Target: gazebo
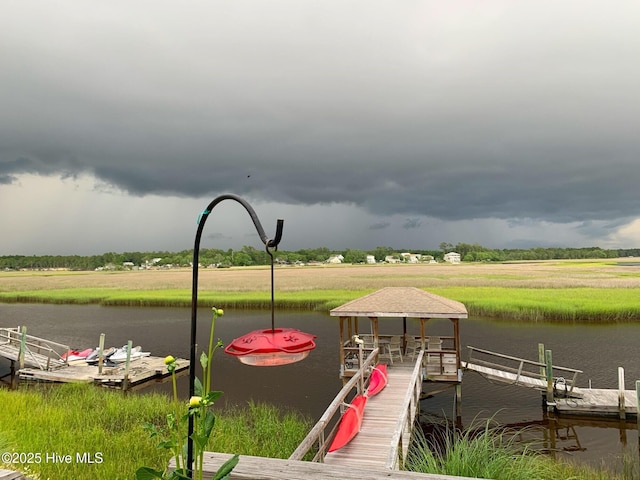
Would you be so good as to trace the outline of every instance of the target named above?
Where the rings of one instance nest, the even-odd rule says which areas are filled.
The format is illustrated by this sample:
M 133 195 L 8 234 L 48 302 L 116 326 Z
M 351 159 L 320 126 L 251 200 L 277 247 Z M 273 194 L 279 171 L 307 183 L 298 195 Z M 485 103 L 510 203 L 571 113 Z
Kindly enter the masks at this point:
M 358 348 L 354 341 L 355 334 L 364 341 L 364 348 L 370 351 L 378 347 L 380 359 L 385 359 L 391 365 L 399 361 L 403 363 L 413 360 L 420 349 L 424 349 L 425 380 L 460 383 L 461 377 L 460 339 L 459 319 L 469 317 L 466 308 L 462 303 L 412 287 L 387 287 L 349 302 L 330 311 L 330 315 L 339 317 L 340 335 L 340 374 L 344 383 L 359 370 L 357 354 Z M 453 336 L 426 335 L 426 322 L 436 318 L 445 318 L 452 322 Z M 398 324 L 397 335 L 379 335 L 379 318 L 397 318 L 403 320 Z M 420 336 L 407 335 L 407 318 L 419 319 L 420 323 Z M 360 332 L 359 327 L 360 317 L 370 319 L 370 332 Z

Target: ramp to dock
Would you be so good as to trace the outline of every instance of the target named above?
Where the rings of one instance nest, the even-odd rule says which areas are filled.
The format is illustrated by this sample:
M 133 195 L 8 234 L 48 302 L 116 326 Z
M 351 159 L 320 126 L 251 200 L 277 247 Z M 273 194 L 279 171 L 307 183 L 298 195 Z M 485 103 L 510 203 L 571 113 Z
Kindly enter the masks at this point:
M 17 362 L 21 368 L 27 367 L 45 371 L 52 370 L 66 366 L 67 362 L 63 359 L 62 355 L 69 351 L 69 346 L 52 341 L 26 334 L 25 327 L 21 328 L 3 328 L 0 328 L 0 356 L 4 357 L 12 362 Z
M 545 391 L 548 385 L 545 372 L 546 364 L 538 362 L 468 346 L 469 352 L 469 360 L 461 363 L 464 369 L 475 372 L 489 379 L 503 383 L 532 388 Z M 553 380 L 554 384 L 562 389 L 564 397 L 580 398 L 584 395 L 579 388 L 575 387 L 578 374 L 583 372 L 580 370 L 553 365 L 552 369 L 554 374 L 560 373 L 568 376 L 566 377 L 555 376 Z

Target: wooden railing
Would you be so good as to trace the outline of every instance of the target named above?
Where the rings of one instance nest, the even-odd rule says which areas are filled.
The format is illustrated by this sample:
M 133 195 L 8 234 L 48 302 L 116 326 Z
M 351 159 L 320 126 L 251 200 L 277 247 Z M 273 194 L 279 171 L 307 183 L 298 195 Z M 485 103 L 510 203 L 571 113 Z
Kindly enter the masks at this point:
M 320 419 L 301 443 L 288 459 L 293 460 L 302 460 L 309 451 L 317 445 L 318 450 L 312 461 L 319 462 L 323 460 L 338 423 L 336 421 L 329 433 L 325 431 L 333 424 L 332 420 L 339 418 L 342 413 L 342 407 L 351 391 L 356 389 L 357 393 L 363 393 L 362 389 L 365 381 L 365 376 L 369 374 L 369 367 L 373 366 L 379 351 L 376 347 L 367 357 L 360 368 L 352 378 L 345 385 L 322 415 Z
M 394 431 L 386 464 L 386 468 L 393 470 L 399 470 L 404 466 L 413 428 L 414 421 L 419 408 L 419 404 L 422 388 L 422 362 L 425 351 L 421 350 L 418 355 L 412 375 L 410 383 L 410 389 L 408 389 L 402 405 L 403 414 L 399 419 Z
M 19 363 L 19 368 L 23 368 L 27 359 L 32 364 L 43 370 L 49 370 L 53 368 L 57 368 L 67 364 L 66 360 L 61 356 L 65 353 L 69 351 L 69 346 L 27 334 L 25 327 L 19 328 L 0 328 L 0 346 L 9 346 L 17 352 L 17 357 L 16 359 Z
M 529 360 L 468 346 L 469 354 L 469 358 L 468 362 L 487 367 L 508 372 L 515 374 L 515 383 L 518 383 L 521 377 L 527 377 L 546 381 L 546 372 L 547 364 Z M 565 372 L 571 375 L 570 379 L 558 376 L 554 377 L 554 381 L 563 379 L 569 394 L 573 393 L 573 390 L 576 384 L 578 374 L 584 373 L 580 370 L 553 365 L 552 368 L 553 373 L 561 372 Z M 480 354 L 505 360 L 512 361 L 514 366 L 504 365 L 504 363 L 497 363 L 478 358 L 473 358 L 474 352 Z M 525 369 L 536 366 L 538 371 L 529 371 Z

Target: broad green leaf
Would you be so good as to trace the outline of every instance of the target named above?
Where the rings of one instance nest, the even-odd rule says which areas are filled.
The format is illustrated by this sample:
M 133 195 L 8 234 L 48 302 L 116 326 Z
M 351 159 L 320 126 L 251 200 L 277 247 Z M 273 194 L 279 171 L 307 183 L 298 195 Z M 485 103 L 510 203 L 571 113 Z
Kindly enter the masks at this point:
M 212 411 L 208 410 L 206 413 L 203 426 L 204 435 L 208 440 L 209 438 L 212 430 L 215 424 L 215 416 Z
M 239 457 L 237 454 L 223 464 L 218 470 L 212 480 L 222 480 L 227 479 L 232 471 L 238 463 Z
M 149 467 L 140 467 L 136 472 L 136 480 L 151 480 L 161 478 L 159 479 L 164 479 L 164 472 L 153 469 Z
M 203 392 L 203 386 L 200 380 L 196 377 L 195 379 L 194 386 L 194 395 L 198 396 L 202 396 Z

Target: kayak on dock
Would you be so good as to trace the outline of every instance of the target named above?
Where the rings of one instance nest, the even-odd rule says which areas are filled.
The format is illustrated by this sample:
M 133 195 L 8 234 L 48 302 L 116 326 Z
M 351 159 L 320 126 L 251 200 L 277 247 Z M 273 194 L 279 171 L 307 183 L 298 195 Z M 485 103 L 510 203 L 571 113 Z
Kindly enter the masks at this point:
M 369 381 L 369 385 L 364 396 L 371 397 L 375 395 L 385 388 L 387 384 L 387 364 L 377 364 L 373 369 Z
M 360 430 L 362 424 L 367 397 L 364 395 L 358 395 L 353 400 L 341 417 L 337 432 L 336 433 L 328 450 L 328 452 L 333 452 L 347 445 L 357 434 Z

